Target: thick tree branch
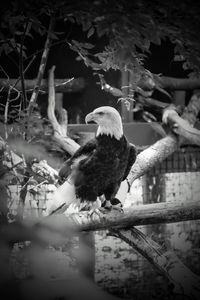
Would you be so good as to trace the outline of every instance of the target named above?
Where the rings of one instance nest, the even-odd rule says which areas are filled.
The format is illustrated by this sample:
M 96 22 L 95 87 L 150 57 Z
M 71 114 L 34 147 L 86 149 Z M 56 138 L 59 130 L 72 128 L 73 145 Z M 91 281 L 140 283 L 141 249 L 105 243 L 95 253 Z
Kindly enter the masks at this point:
M 3 228 L 1 234 L 2 238 L 10 242 L 17 242 L 27 240 L 40 239 L 37 233 L 38 228 L 45 228 L 51 231 L 52 233 L 57 232 L 65 236 L 76 234 L 81 231 L 94 231 L 111 229 L 120 230 L 125 228 L 129 228 L 133 226 L 146 225 L 164 223 L 169 223 L 199 219 L 200 217 L 200 201 L 187 202 L 169 202 L 134 206 L 124 209 L 124 213 L 116 212 L 109 212 L 105 214 L 97 214 L 96 212 L 92 213 L 86 211 L 72 214 L 54 214 L 36 221 L 39 226 L 35 227 L 25 226 L 29 223 L 26 219 L 24 225 L 19 223 L 12 223 L 9 227 Z
M 58 244 L 63 243 L 64 238 L 76 234 L 80 231 L 90 231 L 106 229 L 111 229 L 111 233 L 125 241 L 150 261 L 159 272 L 167 278 L 170 282 L 174 284 L 176 293 L 180 293 L 189 296 L 193 295 L 194 299 L 198 299 L 199 287 L 199 277 L 194 274 L 178 259 L 174 253 L 164 247 L 159 245 L 134 228 L 126 230 L 122 229 L 134 225 L 140 225 L 164 222 L 172 222 L 182 220 L 194 219 L 200 217 L 200 206 L 199 201 L 193 202 L 182 202 L 184 203 L 177 202 L 159 203 L 133 207 L 126 210 L 124 214 L 109 213 L 101 216 L 96 215 L 92 215 L 88 212 L 71 215 L 52 215 L 40 221 L 39 226 L 33 227 L 13 223 L 8 226 L 2 227 L 1 234 L 2 240 L 15 242 L 21 240 L 31 240 L 51 244 Z
M 164 76 L 160 76 L 153 74 L 153 78 L 156 83 L 157 84 L 164 89 L 171 90 L 169 91 L 178 90 L 190 90 L 199 89 L 200 87 L 200 79 L 198 78 L 176 78 Z
M 53 226 L 57 223 L 56 227 L 58 226 L 60 230 L 64 232 L 67 228 L 71 227 L 77 231 L 91 231 L 104 230 L 114 228 L 116 229 L 129 228 L 133 226 L 145 225 L 163 223 L 170 223 L 182 221 L 193 220 L 200 219 L 200 201 L 182 202 L 170 202 L 151 204 L 142 205 L 125 208 L 123 213 L 113 211 L 113 212 L 99 214 L 95 212 L 91 214 L 90 212 L 82 212 L 70 214 L 66 213 L 62 218 L 60 214 L 52 215 L 41 220 L 41 224 L 48 226 Z
M 161 162 L 179 148 L 180 142 L 183 142 L 183 140 L 180 141 L 179 137 L 171 132 L 165 137 L 146 149 L 140 153 L 137 157 L 136 161 L 131 170 L 128 176 L 129 183 L 133 183 L 133 181 L 143 175 L 147 172 L 154 166 L 155 166 L 157 162 Z M 197 115 L 200 110 L 200 94 L 198 93 L 193 95 L 189 103 L 182 116 L 182 119 L 189 122 L 189 124 L 193 126 L 196 120 Z
M 54 74 L 55 66 L 53 66 L 49 72 L 49 90 L 48 105 L 48 109 L 47 114 L 48 112 L 48 117 L 53 127 L 54 131 L 54 137 L 55 139 L 66 152 L 72 155 L 80 146 L 73 140 L 67 136 L 67 114 L 65 110 L 63 109 L 62 111 L 63 115 L 61 124 L 59 124 L 55 115 L 55 97 L 54 78 Z
M 154 107 L 162 111 L 162 109 L 166 108 L 169 104 L 170 103 L 165 103 L 155 99 L 147 97 L 138 97 L 138 102 L 149 107 L 154 108 Z
M 192 144 L 195 144 L 200 146 L 200 131 L 190 125 L 189 122 L 180 117 L 175 109 L 175 107 L 173 106 L 169 106 L 164 110 L 163 117 L 163 122 L 170 125 L 172 131 Z
M 156 243 L 150 238 L 144 235 L 142 232 L 135 228 L 128 230 L 112 230 L 110 233 L 126 242 L 135 249 L 142 255 L 163 275 L 174 285 L 174 292 L 179 294 L 191 297 L 193 299 L 198 299 L 200 291 L 200 278 L 188 269 L 179 259 L 174 252 L 170 251 L 167 247 L 160 246 Z

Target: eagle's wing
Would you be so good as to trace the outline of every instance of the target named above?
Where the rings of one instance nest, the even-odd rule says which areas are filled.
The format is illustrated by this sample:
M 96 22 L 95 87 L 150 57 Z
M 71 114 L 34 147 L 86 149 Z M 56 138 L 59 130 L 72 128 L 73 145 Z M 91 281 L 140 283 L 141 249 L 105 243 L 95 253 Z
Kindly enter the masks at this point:
M 89 155 L 95 150 L 97 146 L 97 142 L 96 139 L 92 139 L 84 145 L 79 148 L 74 154 L 74 155 L 65 162 L 63 167 L 59 170 L 59 175 L 61 179 L 65 179 L 71 174 L 71 170 L 72 166 L 75 162 L 78 159 L 82 157 L 88 156 Z
M 65 211 L 68 206 L 72 203 L 76 204 L 77 201 L 79 201 L 76 196 L 76 191 L 75 182 L 68 181 L 66 180 L 69 175 L 72 175 L 73 171 L 75 174 L 76 180 L 80 180 L 81 182 L 81 174 L 77 174 L 78 169 L 77 166 L 81 160 L 93 153 L 97 146 L 97 142 L 94 138 L 93 140 L 91 140 L 87 143 L 79 148 L 70 159 L 67 160 L 62 168 L 60 169 L 59 174 L 62 180 L 62 184 L 58 187 L 54 193 L 52 198 L 51 201 L 47 201 L 46 206 L 46 211 L 47 215 L 55 211 L 58 213 Z
M 137 154 L 137 150 L 135 146 L 133 144 L 129 143 L 129 155 L 126 169 L 124 175 L 123 180 L 125 180 L 128 175 L 130 171 L 132 166 L 134 163 L 136 159 Z

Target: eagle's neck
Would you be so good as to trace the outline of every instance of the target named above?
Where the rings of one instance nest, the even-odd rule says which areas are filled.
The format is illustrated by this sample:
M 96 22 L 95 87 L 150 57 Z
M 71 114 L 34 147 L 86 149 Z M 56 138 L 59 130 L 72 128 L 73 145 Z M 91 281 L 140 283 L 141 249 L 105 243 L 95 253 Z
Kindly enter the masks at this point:
M 105 135 L 113 137 L 118 140 L 120 140 L 123 135 L 123 128 L 121 122 L 120 124 L 116 124 L 111 127 L 109 126 L 104 125 L 100 125 L 97 130 L 96 136 L 103 135 Z

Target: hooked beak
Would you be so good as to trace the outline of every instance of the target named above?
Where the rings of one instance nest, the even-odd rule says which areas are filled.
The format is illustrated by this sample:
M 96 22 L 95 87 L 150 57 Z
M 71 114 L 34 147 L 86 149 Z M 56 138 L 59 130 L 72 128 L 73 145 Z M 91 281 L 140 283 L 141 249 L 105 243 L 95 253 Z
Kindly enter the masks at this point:
M 95 115 L 96 116 L 92 111 L 91 113 L 87 114 L 85 118 L 85 121 L 88 125 L 88 123 L 95 122 L 96 123 Z

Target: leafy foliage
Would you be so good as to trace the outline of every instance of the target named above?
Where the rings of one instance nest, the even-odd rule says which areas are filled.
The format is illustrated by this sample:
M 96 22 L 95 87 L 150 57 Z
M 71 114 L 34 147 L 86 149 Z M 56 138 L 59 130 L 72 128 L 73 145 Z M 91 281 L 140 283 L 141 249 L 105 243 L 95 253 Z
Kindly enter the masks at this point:
M 139 69 L 143 61 L 150 51 L 151 43 L 159 45 L 164 38 L 169 38 L 175 46 L 174 51 L 181 54 L 183 59 L 183 68 L 198 70 L 200 66 L 200 59 L 199 55 L 200 43 L 198 30 L 200 24 L 199 17 L 200 8 L 197 1 L 191 5 L 190 1 L 173 1 L 169 0 L 164 2 L 154 0 L 149 2 L 144 0 L 132 1 L 112 1 L 101 0 L 97 1 L 83 1 L 74 11 L 73 16 L 77 23 L 81 24 L 84 31 L 87 31 L 89 37 L 95 34 L 100 38 L 104 35 L 108 36 L 108 44 L 102 52 L 95 55 L 101 61 L 100 65 L 103 69 L 107 68 L 132 69 Z
M 193 1 L 192 6 L 189 0 L 168 0 L 163 2 L 156 0 L 149 1 L 145 0 L 138 0 L 132 1 L 120 0 L 116 1 L 112 0 L 83 0 L 71 1 L 57 0 L 49 1 L 45 0 L 37 1 L 29 0 L 25 1 L 17 0 L 12 0 L 5 3 L 2 12 L 0 22 L 0 55 L 5 55 L 12 59 L 15 55 L 16 65 L 21 64 L 21 78 L 23 73 L 23 63 L 26 67 L 33 62 L 31 60 L 33 56 L 40 54 L 39 48 L 37 53 L 32 53 L 31 45 L 30 41 L 37 39 L 39 37 L 46 39 L 50 17 L 53 15 L 55 20 L 55 30 L 51 32 L 50 37 L 55 43 L 66 42 L 70 48 L 78 53 L 78 58 L 83 60 L 86 65 L 98 72 L 102 70 L 106 72 L 110 69 L 128 70 L 135 74 L 139 74 L 139 76 L 144 73 L 143 63 L 150 52 L 152 44 L 160 45 L 162 41 L 167 38 L 174 44 L 174 59 L 181 61 L 184 69 L 189 69 L 193 71 L 192 75 L 197 77 L 200 67 L 200 41 L 199 34 L 200 22 L 199 18 L 200 10 L 200 6 L 197 1 Z M 85 40 L 80 41 L 70 38 L 70 35 L 65 31 L 70 26 L 64 26 L 66 24 L 81 26 Z M 100 39 L 103 41 L 101 50 L 95 46 L 95 42 Z M 57 30 L 56 24 L 63 24 L 62 31 Z
M 200 47 L 199 30 L 200 21 L 199 18 L 200 8 L 197 1 L 193 1 L 193 5 L 187 0 L 182 1 L 176 0 L 168 0 L 163 2 L 155 0 L 149 1 L 141 0 L 129 1 L 121 0 L 115 1 L 101 0 L 65 1 L 61 0 L 57 1 L 19 1 L 11 1 L 12 6 L 7 7 L 2 15 L 0 36 L 1 40 L 0 53 L 4 51 L 7 55 L 13 50 L 19 52 L 20 42 L 21 37 L 24 35 L 28 38 L 32 38 L 34 32 L 41 35 L 45 34 L 47 29 L 43 20 L 53 13 L 57 19 L 79 24 L 82 26 L 83 31 L 87 33 L 87 38 L 107 36 L 108 42 L 103 51 L 95 53 L 91 53 L 87 47 L 79 44 L 72 45 L 73 49 L 83 56 L 83 49 L 87 49 L 85 56 L 90 56 L 90 61 L 83 60 L 92 66 L 91 55 L 93 55 L 94 61 L 99 64 L 99 68 L 106 70 L 110 68 L 119 69 L 140 69 L 143 61 L 150 51 L 150 47 L 152 43 L 159 45 L 163 39 L 168 37 L 175 45 L 174 52 L 180 54 L 183 60 L 183 67 L 198 70 L 200 66 L 200 58 L 199 51 Z M 52 33 L 52 38 L 58 39 L 59 35 L 56 33 Z M 26 56 L 26 47 L 24 46 L 22 55 Z

